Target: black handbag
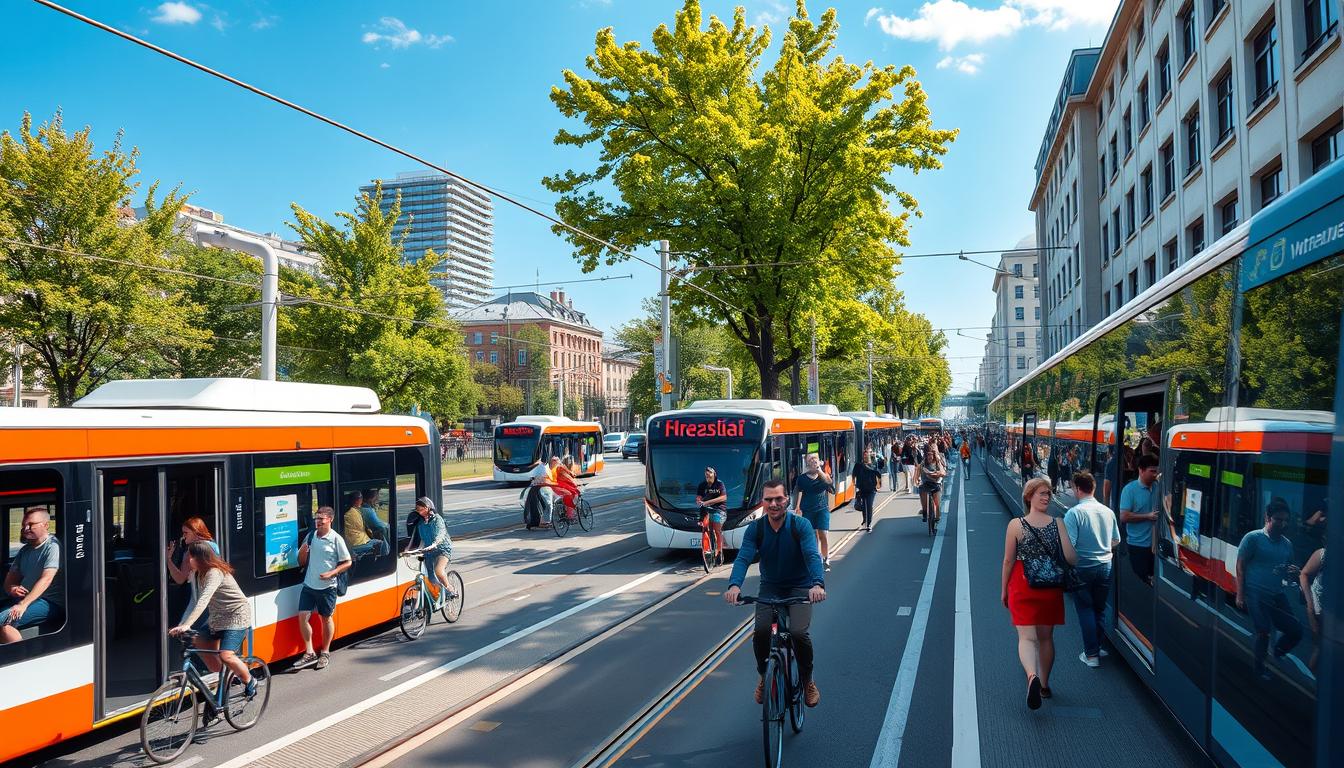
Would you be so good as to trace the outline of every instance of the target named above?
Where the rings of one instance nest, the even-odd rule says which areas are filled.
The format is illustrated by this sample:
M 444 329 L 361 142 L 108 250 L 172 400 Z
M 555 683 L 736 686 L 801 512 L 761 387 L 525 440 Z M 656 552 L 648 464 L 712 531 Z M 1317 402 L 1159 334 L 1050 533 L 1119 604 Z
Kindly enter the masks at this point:
M 1062 589 L 1067 592 L 1075 591 L 1083 587 L 1084 583 L 1079 578 L 1074 567 L 1067 564 L 1060 555 L 1058 547 L 1054 547 L 1050 556 L 1033 556 L 1022 560 L 1024 577 L 1030 587 L 1038 589 Z M 1035 528 L 1028 523 L 1023 515 L 1019 523 L 1031 532 L 1043 549 L 1049 549 Z

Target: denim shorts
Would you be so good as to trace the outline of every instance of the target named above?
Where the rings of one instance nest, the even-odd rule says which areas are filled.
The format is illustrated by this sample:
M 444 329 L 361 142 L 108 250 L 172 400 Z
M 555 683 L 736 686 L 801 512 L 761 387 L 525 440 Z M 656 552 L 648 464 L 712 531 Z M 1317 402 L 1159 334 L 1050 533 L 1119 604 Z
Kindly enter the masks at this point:
M 22 629 L 38 625 L 52 618 L 59 618 L 62 610 L 43 598 L 37 598 L 28 605 L 20 619 L 12 625 L 15 629 Z M 10 619 L 10 608 L 19 601 L 13 599 L 9 599 L 0 604 L 0 625 L 8 624 Z
M 723 510 L 712 509 L 708 511 L 709 521 L 714 524 L 723 525 L 726 521 L 726 514 Z
M 203 636 L 206 640 L 218 640 L 220 650 L 227 651 L 239 652 L 248 632 L 248 628 L 231 628 L 227 629 L 207 629 Z

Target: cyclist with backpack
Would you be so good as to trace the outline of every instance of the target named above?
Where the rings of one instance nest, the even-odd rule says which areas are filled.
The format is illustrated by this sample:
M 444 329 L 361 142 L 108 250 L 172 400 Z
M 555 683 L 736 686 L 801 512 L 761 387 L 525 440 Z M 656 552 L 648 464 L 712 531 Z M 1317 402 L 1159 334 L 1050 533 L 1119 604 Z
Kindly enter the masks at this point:
M 812 605 L 826 600 L 822 559 L 811 524 L 802 516 L 788 513 L 788 496 L 783 479 L 773 478 L 764 482 L 762 502 L 767 515 L 751 523 L 745 531 L 724 598 L 729 604 L 737 605 L 749 565 L 760 559 L 760 596 L 770 598 L 807 597 L 811 603 L 787 606 L 788 618 L 797 657 L 799 684 L 803 687 L 805 704 L 813 708 L 820 702 L 820 694 L 813 677 L 814 649 L 809 633 Z M 755 701 L 759 704 L 763 698 L 765 665 L 770 651 L 773 612 L 771 607 L 757 604 L 753 637 L 753 648 L 760 678 L 755 691 Z

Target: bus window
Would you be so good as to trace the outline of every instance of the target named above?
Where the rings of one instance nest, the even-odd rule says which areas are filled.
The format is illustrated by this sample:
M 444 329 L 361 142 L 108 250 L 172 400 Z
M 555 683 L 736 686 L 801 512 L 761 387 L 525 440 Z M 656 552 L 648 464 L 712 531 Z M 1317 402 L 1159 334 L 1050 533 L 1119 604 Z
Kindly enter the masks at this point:
M 56 632 L 64 625 L 66 598 L 64 572 L 66 561 L 58 537 L 61 479 L 59 473 L 49 470 L 23 470 L 0 473 L 0 508 L 3 512 L 5 541 L 0 566 L 6 585 L 21 586 L 31 590 L 42 583 L 48 570 L 55 566 L 56 571 L 37 600 L 30 603 L 17 621 L 7 621 L 10 609 L 19 599 L 5 594 L 0 596 L 0 644 L 17 642 Z
M 394 500 L 394 464 L 392 451 L 337 455 L 339 508 L 336 523 L 355 560 L 352 581 L 358 582 L 392 570 L 391 543 L 391 511 Z
M 274 574 L 292 573 L 283 583 L 298 583 L 301 579 L 297 550 L 312 528 L 312 514 L 321 506 L 334 506 L 331 481 L 331 466 L 329 455 L 311 455 L 306 464 L 304 455 L 286 454 L 276 456 L 266 455 L 256 457 L 254 464 L 254 508 L 257 518 L 254 559 L 256 576 L 262 578 Z
M 417 449 L 403 448 L 396 452 L 396 467 L 395 490 L 393 498 L 395 512 L 394 519 L 388 522 L 396 530 L 398 543 L 410 537 L 406 523 L 414 512 L 415 500 L 424 493 L 426 487 L 423 459 Z M 398 544 L 398 550 L 403 548 Z

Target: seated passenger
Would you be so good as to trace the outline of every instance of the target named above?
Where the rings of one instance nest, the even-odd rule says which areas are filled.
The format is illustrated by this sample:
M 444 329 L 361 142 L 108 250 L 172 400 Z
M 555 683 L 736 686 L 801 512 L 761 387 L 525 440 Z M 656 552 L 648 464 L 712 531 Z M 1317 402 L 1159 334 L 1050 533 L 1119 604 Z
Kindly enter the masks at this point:
M 380 492 L 379 488 L 367 488 L 362 493 L 363 502 L 360 507 L 360 511 L 364 529 L 369 537 L 383 542 L 382 551 L 390 551 L 387 526 L 379 516 L 378 511 Z
M 384 552 L 384 541 L 376 536 L 377 531 L 370 531 L 362 508 L 363 494 L 357 491 L 347 495 L 343 519 L 344 537 L 355 558 L 371 554 L 377 556 Z
M 49 533 L 50 516 L 44 507 L 37 506 L 26 509 L 22 520 L 21 537 L 23 545 L 14 557 L 4 581 L 4 594 L 0 601 L 0 644 L 14 643 L 21 639 L 20 630 L 47 622 L 60 622 L 63 617 L 63 586 L 60 574 L 60 558 L 59 541 Z

